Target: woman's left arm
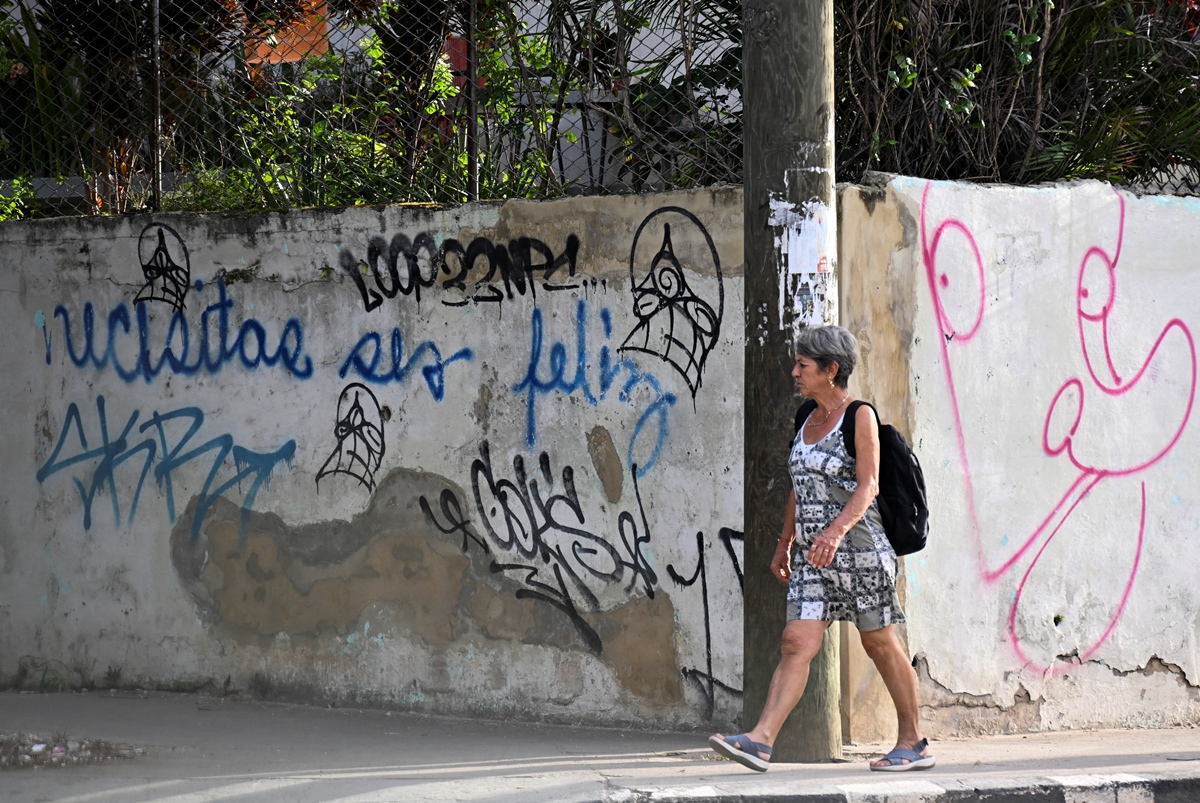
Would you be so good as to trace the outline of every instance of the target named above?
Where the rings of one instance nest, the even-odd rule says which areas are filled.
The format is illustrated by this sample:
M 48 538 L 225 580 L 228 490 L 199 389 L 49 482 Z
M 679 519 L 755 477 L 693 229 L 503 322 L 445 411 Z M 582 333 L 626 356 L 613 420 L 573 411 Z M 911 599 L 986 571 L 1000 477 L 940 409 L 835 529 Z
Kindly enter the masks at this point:
M 878 493 L 879 457 L 879 444 L 878 423 L 871 407 L 863 403 L 855 412 L 855 443 L 857 488 L 834 521 L 815 539 L 807 555 L 808 562 L 816 568 L 824 568 L 830 565 L 838 547 L 848 531 L 861 519 Z

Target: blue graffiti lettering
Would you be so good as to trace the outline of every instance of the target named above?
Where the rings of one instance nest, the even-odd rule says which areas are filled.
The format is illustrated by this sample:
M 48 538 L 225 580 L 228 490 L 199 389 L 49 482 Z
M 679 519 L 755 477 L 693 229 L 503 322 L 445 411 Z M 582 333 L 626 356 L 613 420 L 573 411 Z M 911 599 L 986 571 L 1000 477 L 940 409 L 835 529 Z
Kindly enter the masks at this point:
M 577 393 L 592 407 L 605 400 L 615 386 L 619 402 L 632 403 L 640 386 L 648 389 L 651 401 L 637 422 L 628 449 L 627 462 L 639 478 L 644 477 L 658 458 L 669 432 L 669 412 L 677 400 L 675 395 L 664 391 L 656 377 L 643 371 L 627 356 L 615 356 L 607 344 L 600 346 L 598 358 L 598 395 L 593 391 L 588 372 L 590 364 L 587 340 L 588 307 L 585 299 L 577 302 L 574 325 L 575 331 L 574 366 L 569 365 L 568 346 L 558 340 L 549 346 L 547 365 L 543 370 L 544 326 L 541 308 L 534 308 L 531 317 L 531 338 L 530 355 L 524 378 L 512 387 L 515 393 L 526 395 L 526 444 L 532 448 L 537 440 L 537 404 L 540 397 L 555 393 L 570 395 Z M 611 340 L 613 330 L 611 312 L 605 308 L 599 312 L 605 341 Z M 654 434 L 654 447 L 644 457 L 637 445 L 645 430 Z
M 645 379 L 657 396 L 636 423 L 628 448 L 627 463 L 638 478 L 643 478 L 651 466 L 656 462 L 665 443 L 669 430 L 669 410 L 676 402 L 676 395 L 663 392 L 656 378 L 650 375 L 645 375 Z M 656 429 L 654 444 L 650 454 L 643 460 L 638 459 L 638 441 L 647 425 L 653 425 Z
M 436 401 L 443 401 L 445 394 L 445 369 L 456 361 L 470 361 L 474 355 L 470 348 L 461 348 L 447 359 L 443 359 L 442 352 L 431 340 L 420 343 L 406 361 L 404 357 L 404 345 L 403 336 L 399 328 L 394 328 L 391 335 L 391 370 L 379 370 L 383 355 L 382 336 L 377 332 L 369 332 L 360 339 L 339 370 L 339 377 L 344 379 L 352 368 L 364 380 L 375 384 L 402 383 L 421 359 L 429 355 L 433 361 L 420 369 L 429 389 Z M 370 355 L 364 358 L 364 351 Z
M 531 320 L 531 352 L 525 377 L 513 388 L 516 393 L 525 393 L 527 397 L 527 443 L 531 448 L 536 442 L 536 406 L 538 396 L 558 391 L 568 396 L 578 390 L 589 404 L 594 406 L 598 403 L 589 385 L 587 376 L 586 301 L 580 300 L 577 307 L 576 322 L 576 361 L 574 377 L 569 381 L 565 377 L 568 361 L 566 347 L 562 342 L 556 342 L 551 345 L 549 360 L 550 376 L 545 379 L 538 376 L 538 369 L 542 359 L 543 339 L 543 321 L 541 308 L 534 308 Z
M 255 318 L 244 319 L 231 340 L 230 313 L 234 306 L 223 280 L 218 278 L 216 285 L 218 298 L 201 312 L 197 345 L 193 353 L 190 327 L 183 311 L 173 313 L 161 343 L 152 328 L 148 305 L 140 304 L 135 307 L 137 348 L 136 362 L 126 366 L 118 357 L 120 350 L 118 341 L 132 334 L 134 326 L 128 305 L 123 302 L 110 310 L 106 321 L 107 338 L 97 353 L 96 314 L 91 302 L 85 302 L 82 313 L 81 342 L 77 344 L 70 312 L 61 304 L 55 307 L 54 316 L 62 321 L 68 356 L 75 367 L 82 368 L 89 364 L 100 371 L 109 366 L 128 384 L 141 378 L 149 385 L 166 367 L 174 374 L 190 376 L 204 372 L 216 374 L 228 363 L 238 361 L 249 371 L 262 366 L 270 368 L 281 363 L 287 372 L 300 379 L 307 379 L 313 375 L 312 357 L 303 354 L 304 329 L 296 318 L 287 319 L 274 350 L 269 345 L 270 338 L 264 325 Z M 198 295 L 205 286 L 198 279 L 194 289 Z M 47 336 L 47 362 L 50 362 L 49 340 Z
M 231 434 L 220 435 L 185 451 L 204 423 L 204 413 L 197 407 L 186 407 L 165 414 L 153 413 L 136 431 L 141 435 L 153 428 L 157 441 L 151 434 L 133 444 L 130 437 L 141 411 L 132 411 L 118 437 L 111 439 L 104 396 L 98 396 L 96 401 L 99 432 L 98 445 L 92 448 L 77 404 L 70 404 L 53 452 L 36 474 L 39 484 L 60 472 L 82 464 L 94 464 L 90 478 L 71 477 L 83 502 L 84 528 L 91 529 L 92 507 L 100 491 L 107 486 L 116 525 L 122 525 L 120 498 L 115 469 L 139 454 L 142 460 L 125 523 L 130 525 L 135 518 L 142 489 L 149 470 L 153 465 L 156 484 L 164 489 L 168 516 L 173 524 L 176 518 L 173 473 L 202 456 L 211 454 L 211 464 L 203 487 L 198 497 L 192 528 L 193 539 L 199 535 L 204 518 L 215 501 L 234 487 L 248 483 L 243 495 L 241 524 L 243 537 L 256 496 L 281 463 L 291 464 L 296 448 L 295 440 L 290 440 L 274 452 L 256 452 L 235 444 Z M 174 444 L 168 436 L 181 427 L 169 425 L 178 419 L 185 431 Z M 64 455 L 62 450 L 74 433 L 73 453 Z M 221 481 L 222 474 L 230 474 L 227 460 L 233 456 L 233 473 Z

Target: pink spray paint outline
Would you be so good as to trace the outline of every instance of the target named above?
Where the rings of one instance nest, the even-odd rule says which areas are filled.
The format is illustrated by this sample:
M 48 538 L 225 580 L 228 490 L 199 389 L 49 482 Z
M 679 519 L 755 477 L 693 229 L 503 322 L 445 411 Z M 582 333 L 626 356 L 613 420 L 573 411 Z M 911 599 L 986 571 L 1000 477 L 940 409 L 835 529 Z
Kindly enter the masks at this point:
M 1047 515 L 1010 558 L 995 570 L 988 567 L 984 551 L 956 384 L 949 356 L 950 342 L 961 346 L 971 341 L 982 327 L 986 304 L 986 277 L 979 247 L 968 226 L 956 218 L 945 218 L 938 226 L 930 243 L 927 222 L 928 199 L 933 182 L 925 185 L 920 207 L 920 232 L 923 263 L 939 330 L 939 343 L 967 496 L 969 526 L 977 542 L 980 577 L 990 585 L 1008 573 L 1058 519 L 1024 572 L 1010 606 L 1007 622 L 1009 643 L 1022 664 L 1052 676 L 1091 657 L 1112 635 L 1132 593 L 1145 541 L 1146 494 L 1144 481 L 1140 483 L 1141 507 L 1136 547 L 1130 574 L 1114 613 L 1100 637 L 1070 663 L 1039 667 L 1026 654 L 1016 633 L 1017 610 L 1028 580 L 1041 557 L 1077 507 L 1103 480 L 1140 473 L 1158 462 L 1176 446 L 1190 418 L 1195 399 L 1197 379 L 1197 361 L 1194 340 L 1185 322 L 1173 317 L 1162 330 L 1139 370 L 1129 381 L 1122 381 L 1114 362 L 1110 346 L 1108 321 L 1116 300 L 1116 270 L 1122 250 L 1125 224 L 1125 199 L 1114 189 L 1119 206 L 1119 228 L 1114 256 L 1099 246 L 1090 247 L 1081 261 L 1076 287 L 1076 311 L 1080 345 L 1093 386 L 1109 396 L 1119 396 L 1129 391 L 1142 378 L 1168 333 L 1177 328 L 1187 342 L 1191 357 L 1191 378 L 1187 405 L 1178 428 L 1164 448 L 1149 459 L 1132 466 L 1104 468 L 1086 465 L 1075 456 L 1071 441 L 1082 419 L 1086 397 L 1083 382 L 1075 376 L 1066 380 L 1054 396 L 1048 408 L 1042 431 L 1043 452 L 1052 458 L 1065 452 L 1080 474 Z M 943 234 L 950 228 L 963 234 L 973 253 L 979 288 L 978 313 L 968 332 L 955 332 L 938 290 L 950 286 L 947 274 L 937 274 L 937 252 Z M 1108 276 L 1109 294 L 1097 315 L 1086 312 L 1082 303 L 1089 297 L 1083 281 L 1089 262 L 1095 257 L 1102 260 Z M 1066 390 L 1075 389 L 1079 397 L 1078 408 L 1067 434 L 1054 448 L 1049 443 L 1049 428 L 1054 411 Z M 1100 379 L 1094 367 L 1085 332 L 1085 321 L 1100 324 L 1105 364 L 1112 379 L 1111 384 Z M 1075 500 L 1059 515 L 1073 496 Z

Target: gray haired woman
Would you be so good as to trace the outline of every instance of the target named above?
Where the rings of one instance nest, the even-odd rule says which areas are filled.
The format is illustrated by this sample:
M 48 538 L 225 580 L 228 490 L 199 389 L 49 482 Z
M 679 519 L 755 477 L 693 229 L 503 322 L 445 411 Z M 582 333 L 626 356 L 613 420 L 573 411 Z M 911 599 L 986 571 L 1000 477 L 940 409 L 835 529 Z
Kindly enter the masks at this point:
M 800 393 L 816 402 L 816 407 L 798 427 L 788 462 L 793 488 L 770 570 L 776 580 L 787 586 L 787 620 L 782 637 L 782 657 L 774 673 L 761 717 L 751 731 L 733 736 L 713 735 L 708 741 L 715 751 L 752 769 L 766 771 L 778 730 L 804 693 L 811 661 L 820 649 L 824 633 L 833 621 L 850 621 L 858 627 L 863 647 L 882 675 L 898 714 L 898 739 L 894 749 L 869 767 L 878 771 L 905 771 L 932 767 L 936 762 L 919 730 L 917 678 L 893 625 L 905 622 L 896 592 L 897 558 L 883 530 L 875 498 L 878 492 L 879 442 L 878 422 L 871 406 L 860 403 L 854 411 L 854 456 L 847 450 L 840 424 L 853 398 L 846 388 L 858 358 L 858 341 L 849 331 L 835 325 L 804 329 L 796 340 L 792 375 Z

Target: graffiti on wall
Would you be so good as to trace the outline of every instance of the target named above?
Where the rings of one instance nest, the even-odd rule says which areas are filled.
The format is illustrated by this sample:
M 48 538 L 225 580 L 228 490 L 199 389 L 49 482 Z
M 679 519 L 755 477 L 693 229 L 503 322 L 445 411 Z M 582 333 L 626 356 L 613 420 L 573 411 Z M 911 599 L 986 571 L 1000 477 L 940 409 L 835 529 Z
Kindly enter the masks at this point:
M 1110 211 L 1113 221 L 1111 244 L 1089 246 L 1079 264 L 1075 283 L 1074 315 L 1086 376 L 1065 376 L 1045 410 L 1040 433 L 1041 452 L 1048 458 L 1065 458 L 1072 467 L 1071 482 L 1033 531 L 1017 539 L 1016 549 L 997 566 L 990 565 L 985 551 L 962 412 L 970 400 L 961 399 L 950 354 L 970 349 L 987 322 L 986 274 L 980 249 L 969 227 L 958 218 L 944 218 L 931 231 L 928 210 L 932 184 L 925 187 L 920 210 L 920 238 L 923 265 L 939 331 L 938 342 L 957 440 L 958 456 L 965 480 L 969 525 L 978 542 L 980 577 L 990 584 L 1017 569 L 1021 561 L 1032 554 L 1008 607 L 1007 637 L 1021 664 L 1055 674 L 1089 658 L 1108 640 L 1122 616 L 1135 582 L 1144 545 L 1147 497 L 1146 480 L 1138 477 L 1174 450 L 1190 418 L 1196 393 L 1197 359 L 1192 333 L 1185 322 L 1175 317 L 1162 324 L 1152 345 L 1128 368 L 1120 367 L 1112 345 L 1110 319 L 1119 302 L 1118 283 L 1125 229 L 1125 197 L 1114 189 Z M 1018 617 L 1029 579 L 1041 560 L 1056 549 L 1055 539 L 1083 502 L 1102 484 L 1126 482 L 1140 509 L 1136 531 L 1127 533 L 1133 552 L 1124 585 L 1111 589 L 1110 612 L 1083 646 L 1049 666 L 1040 666 L 1029 656 Z M 1122 403 L 1121 398 L 1153 398 L 1156 419 L 1171 423 L 1149 444 L 1140 425 L 1109 430 L 1108 438 L 1127 438 L 1124 448 L 1099 452 L 1082 441 L 1091 410 Z M 972 265 L 939 264 L 939 251 L 947 234 L 959 237 L 972 256 Z M 1170 350 L 1178 361 L 1186 353 L 1187 375 L 1158 386 L 1160 351 Z M 953 289 L 970 300 L 966 316 L 945 302 L 945 294 Z M 1108 589 L 1092 589 L 1103 595 Z
M 531 314 L 531 338 L 529 356 L 523 378 L 512 387 L 515 393 L 524 395 L 526 400 L 526 444 L 531 448 L 537 444 L 539 399 L 552 394 L 575 395 L 594 408 L 615 389 L 618 400 L 629 403 L 640 389 L 649 398 L 635 425 L 627 451 L 627 464 L 642 478 L 656 462 L 669 433 L 669 412 L 676 402 L 675 395 L 665 391 L 653 375 L 642 371 L 632 359 L 614 356 L 608 345 L 613 330 L 611 312 L 602 308 L 600 316 L 605 342 L 595 356 L 589 351 L 588 340 L 589 309 L 586 301 L 581 299 L 576 304 L 574 319 L 574 347 L 570 350 L 567 344 L 559 340 L 546 344 L 542 311 L 536 307 Z
M 140 263 L 145 283 L 133 301 L 135 305 L 150 301 L 161 302 L 180 312 L 184 309 L 187 294 L 191 284 L 190 259 L 187 247 L 182 238 L 174 229 L 159 223 L 151 223 L 144 228 L 139 238 L 138 249 Z
M 272 369 L 302 380 L 337 369 L 337 403 L 331 386 L 308 450 L 318 492 L 363 487 L 382 511 L 402 486 L 410 509 L 420 509 L 421 525 L 410 538 L 435 544 L 450 571 L 465 562 L 454 544 L 459 540 L 469 565 L 493 574 L 512 608 L 547 630 L 547 640 L 623 663 L 622 650 L 662 644 L 663 676 L 681 700 L 689 683 L 705 698 L 710 716 L 721 695 L 740 694 L 714 667 L 712 601 L 731 573 L 741 582 L 736 531 L 725 529 L 707 546 L 701 536 L 695 568 L 667 568 L 682 594 L 703 611 L 705 653 L 681 668 L 671 599 L 660 592 L 643 490 L 667 442 L 676 395 L 659 378 L 679 383 L 657 359 L 681 373 L 694 400 L 719 335 L 724 302 L 719 262 L 709 234 L 691 213 L 669 206 L 643 220 L 631 252 L 636 320 L 614 332 L 614 314 L 578 292 L 566 304 L 538 307 L 537 295 L 596 286 L 597 280 L 576 275 L 581 241 L 574 234 L 554 248 L 533 237 L 436 241 L 431 234 L 370 238 L 364 261 L 343 249 L 338 264 L 351 278 L 368 313 L 399 297 L 457 307 L 528 299 L 529 341 L 497 343 L 498 356 L 478 405 L 490 404 L 494 387 L 518 405 L 503 447 L 468 432 L 446 428 L 448 443 L 479 450 L 471 465 L 469 490 L 397 466 L 396 426 L 385 393 L 429 393 L 440 403 L 473 375 L 477 351 L 388 321 L 309 357 L 303 318 L 265 315 L 220 277 L 204 282 L 192 274 L 192 256 L 178 233 L 161 223 L 146 226 L 139 241 L 140 290 L 122 303 L 62 300 L 52 316 L 37 315 L 47 360 L 158 387 L 150 394 L 179 400 L 125 402 L 93 392 L 69 404 L 54 441 L 52 424 L 43 437 L 36 477 L 48 493 L 79 498 L 85 530 L 111 517 L 116 526 L 131 526 L 147 508 L 178 523 L 175 542 L 231 544 L 238 535 L 224 523 L 240 516 L 240 548 L 271 535 L 249 531 L 259 493 L 295 459 L 297 441 L 256 452 L 238 429 L 217 425 L 217 412 L 184 397 L 197 384 L 170 379 Z M 589 443 L 593 461 L 612 468 L 603 480 L 605 499 L 593 505 L 569 461 L 552 461 L 549 429 L 563 400 L 579 408 L 571 417 L 585 424 L 589 410 L 608 403 L 604 425 L 621 415 L 603 449 Z M 712 297 L 701 297 L 684 280 L 685 268 L 717 277 Z M 237 556 L 229 548 L 224 559 L 258 582 L 259 555 Z M 717 540 L 724 544 L 734 570 L 713 558 Z M 269 620 L 281 605 L 273 596 L 262 612 Z
M 378 332 L 368 332 L 361 337 L 343 363 L 337 375 L 344 379 L 352 371 L 362 380 L 376 384 L 405 383 L 414 368 L 420 367 L 422 376 L 435 401 L 441 402 L 445 396 L 445 376 L 447 367 L 457 361 L 471 361 L 473 354 L 472 349 L 464 347 L 445 359 L 441 350 L 430 339 L 419 343 L 406 358 L 404 337 L 400 329 L 396 326 L 391 332 L 388 351 L 383 348 L 383 336 Z
M 91 529 L 94 506 L 106 492 L 117 526 L 134 522 L 145 481 L 151 473 L 162 494 L 170 522 L 176 519 L 174 473 L 196 460 L 209 470 L 197 500 L 192 537 L 199 534 L 206 513 L 219 497 L 237 490 L 242 496 L 243 524 L 252 508 L 258 492 L 284 463 L 290 466 L 297 445 L 291 439 L 272 452 L 257 452 L 235 443 L 232 434 L 221 434 L 195 445 L 206 418 L 198 407 L 183 407 L 164 413 L 154 412 L 139 425 L 141 410 L 132 410 L 119 430 L 110 424 L 104 395 L 96 397 L 96 418 L 87 423 L 74 401 L 69 405 L 51 455 L 35 474 L 39 484 L 67 471 L 82 501 L 84 529 Z M 126 462 L 131 464 L 122 477 L 118 476 Z M 128 489 L 128 497 L 124 499 L 122 489 Z
M 315 480 L 319 490 L 321 479 L 332 474 L 343 474 L 353 477 L 370 490 L 375 490 L 375 475 L 381 465 L 386 446 L 384 431 L 385 415 L 377 399 L 370 389 L 360 383 L 350 383 L 342 390 L 338 401 L 336 422 L 334 428 L 335 448 L 317 473 Z
M 422 232 L 411 238 L 404 234 L 395 234 L 390 241 L 378 236 L 369 239 L 365 262 L 360 262 L 349 248 L 339 253 L 339 266 L 354 282 L 367 312 L 380 308 L 384 300 L 402 295 L 420 303 L 422 291 L 440 283 L 443 288 L 460 291 L 460 298 L 443 298 L 442 303 L 448 306 L 462 306 L 473 303 L 498 303 L 520 296 L 536 297 L 539 277 L 542 288 L 550 292 L 580 288 L 575 278 L 580 241 L 574 234 L 568 236 L 563 250 L 557 254 L 543 241 L 525 235 L 502 244 L 480 235 L 465 245 L 457 239 L 447 238 L 439 246 L 433 234 Z M 367 273 L 373 278 L 373 286 L 367 286 Z
M 215 286 L 216 298 L 201 311 L 195 329 L 182 309 L 177 309 L 165 326 L 152 320 L 146 303 L 135 304 L 133 317 L 127 303 L 121 302 L 110 310 L 98 334 L 95 310 L 91 302 L 85 302 L 77 329 L 71 312 L 62 304 L 56 306 L 53 317 L 61 321 L 68 357 L 77 368 L 92 367 L 99 371 L 111 368 L 126 384 L 141 379 L 149 385 L 164 371 L 174 375 L 218 374 L 226 365 L 239 363 L 248 370 L 279 367 L 295 378 L 306 379 L 313 375 L 312 358 L 304 353 L 304 327 L 295 317 L 285 321 L 277 338 L 272 338 L 266 325 L 254 317 L 245 317 L 239 325 L 232 322 L 235 302 L 229 295 L 224 281 L 219 278 L 210 286 L 197 279 L 193 291 L 198 296 L 208 287 Z M 52 362 L 51 337 L 43 318 L 46 365 Z
M 464 553 L 473 545 L 492 556 L 491 571 L 512 576 L 523 584 L 516 597 L 544 602 L 567 616 L 590 651 L 599 656 L 603 647 L 600 636 L 582 614 L 598 610 L 599 599 L 588 583 L 623 585 L 625 594 L 639 588 L 653 599 L 658 578 L 643 551 L 652 540 L 635 474 L 634 486 L 639 516 L 623 510 L 618 516 L 616 537 L 610 537 L 590 529 L 575 484 L 573 466 L 562 467 L 560 491 L 545 451 L 538 458 L 536 471 L 530 471 L 522 454 L 513 457 L 511 477 L 502 475 L 493 464 L 490 445 L 485 439 L 471 467 L 471 485 L 474 498 L 474 517 L 464 511 L 464 502 L 450 489 L 443 490 L 439 502 L 440 515 L 435 513 L 428 499 L 422 496 L 418 504 L 435 528 L 448 535 L 461 535 Z
M 681 671 L 684 677 L 698 686 L 706 701 L 706 717 L 713 717 L 717 690 L 739 698 L 743 692 L 729 683 L 720 680 L 714 675 L 713 664 L 711 614 L 711 600 L 706 559 L 707 548 L 703 532 L 697 532 L 696 539 L 697 561 L 695 569 L 690 577 L 684 577 L 671 563 L 667 567 L 667 571 L 673 582 L 682 588 L 691 588 L 699 581 L 703 606 L 703 618 L 705 649 L 705 668 L 683 667 Z M 744 533 L 724 527 L 719 530 L 718 538 L 723 544 L 736 575 L 738 590 L 744 589 L 744 579 L 738 555 L 732 542 L 744 540 Z
M 631 284 L 633 292 L 633 309 L 637 324 L 624 341 L 621 350 L 644 352 L 664 360 L 684 377 L 694 398 L 702 382 L 705 362 L 719 339 L 724 305 L 724 293 L 720 263 L 716 248 L 706 228 L 693 214 L 679 207 L 663 207 L 644 219 L 634 237 L 630 259 Z M 707 252 L 702 258 L 704 264 L 690 266 L 702 273 L 712 273 L 716 278 L 716 303 L 700 297 L 688 284 L 684 267 L 676 256 L 672 240 L 672 225 L 677 233 L 684 231 L 694 240 L 700 239 L 707 244 Z M 646 275 L 639 280 L 638 273 L 644 270 Z

